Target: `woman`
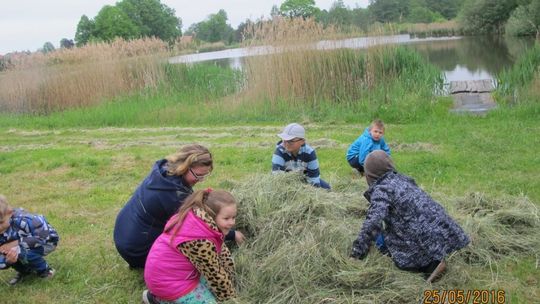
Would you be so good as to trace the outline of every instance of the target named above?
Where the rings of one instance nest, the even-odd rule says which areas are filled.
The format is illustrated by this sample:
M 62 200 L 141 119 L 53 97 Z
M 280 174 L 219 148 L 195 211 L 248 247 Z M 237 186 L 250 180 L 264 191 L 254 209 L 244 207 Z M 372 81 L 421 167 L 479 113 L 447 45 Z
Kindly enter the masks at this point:
M 213 166 L 212 156 L 208 149 L 200 145 L 192 144 L 184 146 L 176 153 L 156 162 L 150 173 L 138 187 L 133 195 L 117 216 L 114 231 L 114 239 L 117 250 L 124 260 L 133 268 L 144 268 L 147 256 L 154 241 L 162 232 L 166 223 L 172 215 L 176 213 L 183 202 L 193 191 L 192 187 L 197 183 L 204 180 L 212 172 Z
M 428 194 L 418 187 L 413 179 L 395 171 L 391 158 L 382 149 L 369 153 L 365 163 L 366 178 L 369 188 L 364 194 L 370 205 L 361 230 L 353 245 L 351 256 L 360 259 L 367 255 L 371 243 L 382 231 L 384 238 L 384 243 L 396 266 L 400 269 L 424 273 L 426 280 L 431 283 L 442 274 L 446 267 L 444 258 L 451 253 L 464 247 L 469 243 L 469 239 L 460 226 L 445 212 L 444 208 L 432 199 Z M 383 232 L 382 223 L 386 224 Z

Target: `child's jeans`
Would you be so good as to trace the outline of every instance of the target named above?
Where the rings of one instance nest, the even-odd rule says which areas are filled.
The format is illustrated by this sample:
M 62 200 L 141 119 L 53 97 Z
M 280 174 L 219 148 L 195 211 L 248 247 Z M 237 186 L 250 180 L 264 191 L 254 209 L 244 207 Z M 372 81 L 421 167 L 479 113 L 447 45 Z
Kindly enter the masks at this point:
M 378 250 L 384 255 L 390 255 L 389 251 L 385 243 L 383 233 L 380 233 L 376 238 L 375 244 Z
M 358 156 L 354 156 L 354 157 L 348 160 L 349 165 L 353 168 L 357 170 L 360 174 L 364 174 L 364 166 L 359 163 L 359 159 Z
M 36 272 L 38 275 L 47 271 L 49 267 L 47 263 L 44 258 L 44 247 L 39 247 L 30 249 L 26 249 L 19 245 L 20 251 L 17 262 L 11 265 L 15 270 L 21 273 L 28 274 L 26 273 Z

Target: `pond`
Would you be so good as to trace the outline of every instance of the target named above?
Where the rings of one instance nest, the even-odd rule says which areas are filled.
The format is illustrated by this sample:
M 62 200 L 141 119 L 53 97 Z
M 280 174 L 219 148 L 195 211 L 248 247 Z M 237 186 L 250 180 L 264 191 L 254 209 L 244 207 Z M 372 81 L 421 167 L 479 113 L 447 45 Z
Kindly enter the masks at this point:
M 437 37 L 417 38 L 406 35 L 355 38 L 333 41 L 321 41 L 312 45 L 313 48 L 323 50 L 341 48 L 364 49 L 370 46 L 381 44 L 400 44 L 415 49 L 430 62 L 440 68 L 443 72 L 447 83 L 451 81 L 458 81 L 490 79 L 496 84 L 497 74 L 503 70 L 511 67 L 517 58 L 525 51 L 534 45 L 534 39 L 529 39 L 504 37 L 482 36 L 454 37 Z M 270 46 L 259 46 L 261 47 L 231 49 L 214 52 L 200 53 L 173 57 L 169 59 L 169 63 L 194 63 L 208 61 L 224 66 L 228 66 L 238 69 L 242 69 L 244 58 L 248 56 L 262 56 L 278 52 L 281 50 Z

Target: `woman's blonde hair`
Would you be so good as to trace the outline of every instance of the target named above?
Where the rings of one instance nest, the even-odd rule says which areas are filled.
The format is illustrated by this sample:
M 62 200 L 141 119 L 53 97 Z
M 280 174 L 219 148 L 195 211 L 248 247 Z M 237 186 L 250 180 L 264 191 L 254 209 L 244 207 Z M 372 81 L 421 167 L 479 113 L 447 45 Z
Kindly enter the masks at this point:
M 178 152 L 173 154 L 166 157 L 167 163 L 167 171 L 169 175 L 175 175 L 177 176 L 184 175 L 190 168 L 200 166 L 209 166 L 211 172 L 213 169 L 213 163 L 212 156 L 209 150 L 205 147 L 201 145 L 197 144 L 184 145 Z
M 177 234 L 181 225 L 179 225 L 184 219 L 189 211 L 196 207 L 204 210 L 214 219 L 215 219 L 220 210 L 225 206 L 236 205 L 236 200 L 232 194 L 223 190 L 211 190 L 210 188 L 205 190 L 199 190 L 187 197 L 179 209 L 177 219 L 165 227 L 165 232 L 171 231 L 174 228 L 171 239 Z
M 0 220 L 4 218 L 6 214 L 12 211 L 12 209 L 9 205 L 7 200 L 5 196 L 0 194 Z

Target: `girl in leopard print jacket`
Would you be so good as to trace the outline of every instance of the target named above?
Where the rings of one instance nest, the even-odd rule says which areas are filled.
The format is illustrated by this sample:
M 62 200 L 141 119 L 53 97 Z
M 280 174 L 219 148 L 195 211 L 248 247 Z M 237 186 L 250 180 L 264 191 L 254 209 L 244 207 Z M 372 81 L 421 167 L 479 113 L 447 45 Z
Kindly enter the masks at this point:
M 208 303 L 214 303 L 235 297 L 236 293 L 233 282 L 234 266 L 230 252 L 224 242 L 224 236 L 234 227 L 237 210 L 236 202 L 233 196 L 227 191 L 206 189 L 198 191 L 189 196 L 176 214 L 167 223 L 164 231 L 153 244 L 146 262 L 144 274 L 145 281 L 149 290 L 142 295 L 146 298 L 152 298 L 156 302 L 174 302 L 191 303 L 190 299 L 200 301 L 204 299 Z

